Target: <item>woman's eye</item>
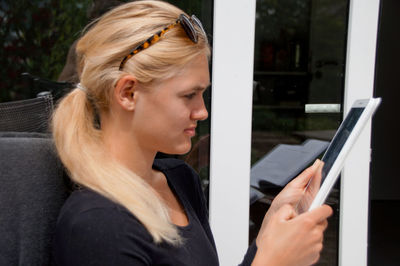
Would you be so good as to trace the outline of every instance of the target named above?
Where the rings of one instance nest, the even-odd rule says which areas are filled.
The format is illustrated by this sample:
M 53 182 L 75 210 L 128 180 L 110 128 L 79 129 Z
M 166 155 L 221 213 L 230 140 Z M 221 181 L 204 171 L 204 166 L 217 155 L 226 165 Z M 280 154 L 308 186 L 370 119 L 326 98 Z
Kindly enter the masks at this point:
M 184 96 L 184 97 L 188 99 L 192 99 L 196 94 L 197 93 L 191 93 Z

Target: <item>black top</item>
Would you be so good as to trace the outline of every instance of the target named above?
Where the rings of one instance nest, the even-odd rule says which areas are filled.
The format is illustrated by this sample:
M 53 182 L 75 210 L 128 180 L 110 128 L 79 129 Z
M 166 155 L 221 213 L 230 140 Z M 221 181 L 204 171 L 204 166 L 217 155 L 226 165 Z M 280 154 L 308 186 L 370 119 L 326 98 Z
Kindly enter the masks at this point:
M 182 161 L 173 159 L 163 159 L 154 161 L 153 168 L 163 172 L 167 179 L 168 184 L 184 208 L 189 220 L 189 225 L 178 228 L 180 234 L 184 240 L 184 244 L 177 247 L 164 243 L 155 245 L 151 236 L 142 224 L 127 209 L 95 192 L 88 189 L 77 190 L 72 193 L 61 210 L 57 223 L 56 233 L 54 245 L 54 259 L 57 265 L 211 265 L 218 265 L 218 259 L 214 241 L 208 221 L 208 212 L 198 176 L 195 171 Z M 253 259 L 256 251 L 254 243 L 249 249 L 243 262 L 244 265 L 249 265 Z

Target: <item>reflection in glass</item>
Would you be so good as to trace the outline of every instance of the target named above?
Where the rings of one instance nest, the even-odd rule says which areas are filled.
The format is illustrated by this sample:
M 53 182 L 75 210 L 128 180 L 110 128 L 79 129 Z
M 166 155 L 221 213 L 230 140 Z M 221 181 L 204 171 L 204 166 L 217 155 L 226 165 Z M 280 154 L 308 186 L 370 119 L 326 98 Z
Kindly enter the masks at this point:
M 257 0 L 253 95 L 252 147 L 251 164 L 255 164 L 270 154 L 281 144 L 286 144 L 295 147 L 302 146 L 310 140 L 330 141 L 339 125 L 342 119 L 342 110 L 322 113 L 305 113 L 305 104 L 338 104 L 342 107 L 344 84 L 344 74 L 348 8 L 348 0 L 328 0 L 324 1 L 310 0 L 283 0 L 279 1 L 269 0 Z M 325 235 L 325 247 L 318 265 L 337 265 L 338 247 L 338 232 L 339 184 L 338 183 L 328 200 L 336 214 L 330 219 L 330 225 Z M 264 214 L 274 197 L 278 194 L 282 187 L 271 184 L 260 187 L 252 184 L 252 193 L 257 195 L 258 200 L 253 203 L 250 208 L 250 241 L 254 240 Z M 289 153 L 282 156 L 284 162 L 289 162 L 292 157 Z

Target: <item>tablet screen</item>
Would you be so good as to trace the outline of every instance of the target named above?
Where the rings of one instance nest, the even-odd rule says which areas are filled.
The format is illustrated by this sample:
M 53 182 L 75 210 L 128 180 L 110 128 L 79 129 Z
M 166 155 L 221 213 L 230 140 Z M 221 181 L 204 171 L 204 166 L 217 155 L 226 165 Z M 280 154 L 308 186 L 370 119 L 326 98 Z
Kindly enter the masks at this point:
M 346 118 L 342 123 L 336 134 L 324 155 L 322 158 L 324 165 L 322 172 L 322 180 L 321 184 L 322 184 L 331 168 L 333 164 L 337 158 L 346 141 L 357 122 L 363 112 L 364 108 L 356 108 L 352 107 L 350 111 Z
M 324 166 L 322 170 L 321 179 L 315 178 L 311 179 L 308 184 L 304 192 L 304 195 L 297 205 L 296 209 L 298 213 L 301 213 L 308 210 L 311 204 L 329 172 L 352 131 L 353 130 L 365 108 L 363 107 L 353 107 L 348 114 L 337 131 L 327 150 L 323 156 L 321 160 L 324 162 Z

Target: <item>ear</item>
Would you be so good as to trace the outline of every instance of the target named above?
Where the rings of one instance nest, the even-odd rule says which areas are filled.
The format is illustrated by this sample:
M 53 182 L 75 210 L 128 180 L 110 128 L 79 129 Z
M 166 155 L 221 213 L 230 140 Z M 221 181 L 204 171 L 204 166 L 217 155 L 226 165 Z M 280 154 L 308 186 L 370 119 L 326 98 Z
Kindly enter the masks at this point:
M 128 111 L 133 111 L 135 108 L 136 99 L 135 94 L 136 89 L 138 85 L 138 82 L 135 77 L 134 77 L 130 75 L 126 75 L 119 80 L 118 81 L 114 88 L 114 95 L 116 100 L 120 106 L 124 109 Z

